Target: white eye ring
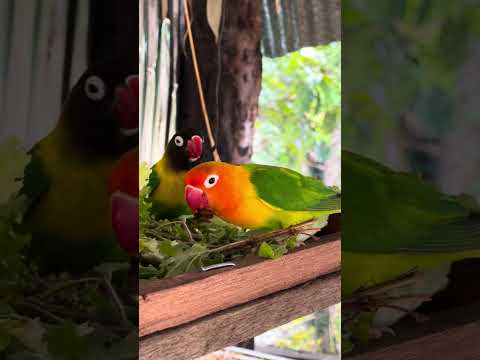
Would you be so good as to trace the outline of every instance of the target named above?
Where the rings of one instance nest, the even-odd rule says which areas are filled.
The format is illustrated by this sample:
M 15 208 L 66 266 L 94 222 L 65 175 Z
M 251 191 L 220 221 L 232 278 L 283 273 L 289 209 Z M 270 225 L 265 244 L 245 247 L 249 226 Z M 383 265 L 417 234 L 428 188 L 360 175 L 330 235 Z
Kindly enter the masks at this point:
M 84 90 L 89 99 L 96 101 L 102 100 L 104 98 L 105 94 L 105 85 L 102 79 L 97 76 L 91 76 L 86 79 L 84 86 Z
M 179 147 L 183 146 L 184 142 L 183 138 L 180 136 L 176 136 L 174 140 L 175 145 Z
M 204 184 L 205 188 L 211 188 L 215 186 L 217 184 L 219 177 L 218 175 L 210 175 L 205 179 Z

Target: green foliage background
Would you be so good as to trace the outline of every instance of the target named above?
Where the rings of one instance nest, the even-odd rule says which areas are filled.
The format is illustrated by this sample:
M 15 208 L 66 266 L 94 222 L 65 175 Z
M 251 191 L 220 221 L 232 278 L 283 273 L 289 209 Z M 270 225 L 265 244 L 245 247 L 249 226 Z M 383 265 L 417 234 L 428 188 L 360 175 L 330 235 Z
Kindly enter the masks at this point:
M 415 115 L 416 122 L 429 129 L 429 136 L 442 137 L 454 127 L 454 115 L 456 84 L 461 67 L 469 55 L 469 49 L 472 42 L 480 33 L 480 8 L 478 2 L 465 0 L 455 1 L 410 0 L 390 1 L 370 1 L 358 2 L 347 0 L 342 2 L 342 24 L 344 71 L 346 79 L 343 89 L 343 110 L 342 143 L 348 148 L 379 160 L 387 161 L 385 149 L 396 139 L 402 114 L 410 113 Z
M 256 130 L 253 162 L 287 167 L 299 171 L 304 171 L 307 153 L 314 152 L 318 160 L 323 161 L 328 157 L 332 132 L 340 125 L 341 115 L 341 45 L 339 41 L 323 46 L 304 48 L 298 51 L 279 58 L 272 59 L 263 57 L 262 88 L 259 101 L 259 118 L 256 124 Z

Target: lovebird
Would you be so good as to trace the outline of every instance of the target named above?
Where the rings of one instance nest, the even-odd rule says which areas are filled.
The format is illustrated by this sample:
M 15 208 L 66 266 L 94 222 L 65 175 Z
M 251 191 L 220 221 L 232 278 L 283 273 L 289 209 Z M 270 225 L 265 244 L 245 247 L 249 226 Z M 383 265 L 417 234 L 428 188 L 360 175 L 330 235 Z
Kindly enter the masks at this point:
M 123 156 L 115 165 L 109 179 L 109 192 L 111 195 L 111 219 L 116 238 L 120 246 L 132 257 L 138 255 L 139 243 L 139 205 L 138 201 L 139 195 L 139 150 L 138 147 L 131 150 Z
M 152 202 L 151 213 L 158 219 L 171 219 L 183 215 L 192 214 L 185 201 L 184 194 L 184 177 L 188 170 L 201 162 L 205 155 L 204 146 L 204 140 L 201 134 L 193 129 L 188 128 L 177 132 L 170 140 L 163 156 L 157 163 L 152 166 L 150 175 L 147 184 L 149 188 L 148 201 Z
M 323 218 L 328 219 L 328 215 L 341 212 L 341 197 L 339 192 L 333 188 L 327 187 L 320 181 L 286 168 L 256 164 L 234 165 L 221 162 L 205 162 L 195 167 L 188 172 L 185 178 L 185 198 L 190 208 L 194 211 L 207 208 L 212 210 L 214 214 L 226 221 L 240 227 L 252 229 L 273 229 L 284 228 L 314 219 Z
M 388 300 L 386 305 L 392 305 L 397 308 L 381 307 L 371 314 L 371 329 L 388 330 L 390 326 L 422 304 L 427 296 L 432 295 L 446 287 L 451 263 L 458 260 L 480 256 L 480 209 L 473 199 L 465 195 L 452 196 L 437 191 L 433 185 L 413 175 L 394 171 L 377 162 L 347 151 L 342 151 L 342 189 L 347 200 L 343 207 L 347 215 L 343 219 L 342 242 L 342 300 L 348 297 L 356 291 L 393 280 L 413 270 L 418 270 L 422 275 L 411 285 L 389 292 L 387 296 L 404 296 L 400 301 Z M 364 339 L 368 338 L 368 334 L 361 334 Z
M 111 224 L 110 197 L 108 191 L 108 178 L 116 161 L 128 150 L 138 145 L 138 57 L 113 59 L 90 68 L 82 75 L 69 94 L 63 106 L 59 120 L 53 130 L 30 149 L 31 161 L 25 168 L 21 193 L 28 198 L 30 204 L 22 223 L 22 230 L 32 235 L 29 255 L 42 272 L 83 271 L 100 262 L 116 258 L 122 252 L 115 241 Z

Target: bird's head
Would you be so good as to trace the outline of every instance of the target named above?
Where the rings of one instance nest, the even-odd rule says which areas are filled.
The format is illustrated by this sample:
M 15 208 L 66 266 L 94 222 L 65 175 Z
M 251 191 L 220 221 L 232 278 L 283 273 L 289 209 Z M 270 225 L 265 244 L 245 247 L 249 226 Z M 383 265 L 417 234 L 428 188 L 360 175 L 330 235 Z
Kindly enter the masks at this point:
M 138 181 L 139 181 L 139 156 L 138 148 L 134 148 L 120 158 L 114 167 L 109 180 L 109 191 L 111 198 L 111 216 L 112 226 L 119 244 L 131 257 L 138 253 L 139 215 L 139 207 L 138 203 L 139 189 Z
M 185 198 L 188 205 L 194 212 L 204 209 L 211 209 L 216 213 L 220 213 L 237 203 L 237 199 L 241 196 L 241 181 L 243 178 L 240 172 L 240 167 L 222 162 L 206 162 L 195 167 L 188 172 L 185 177 Z
M 86 152 L 90 151 L 98 155 L 117 156 L 138 145 L 139 90 L 138 67 L 138 57 L 118 58 L 93 66 L 82 75 L 70 93 L 65 103 L 61 121 L 71 135 L 70 139 L 81 147 Z
M 187 128 L 178 132 L 172 137 L 167 146 L 165 154 L 171 168 L 175 170 L 185 171 L 190 169 L 202 162 L 205 153 L 204 138 L 200 132 L 193 129 Z

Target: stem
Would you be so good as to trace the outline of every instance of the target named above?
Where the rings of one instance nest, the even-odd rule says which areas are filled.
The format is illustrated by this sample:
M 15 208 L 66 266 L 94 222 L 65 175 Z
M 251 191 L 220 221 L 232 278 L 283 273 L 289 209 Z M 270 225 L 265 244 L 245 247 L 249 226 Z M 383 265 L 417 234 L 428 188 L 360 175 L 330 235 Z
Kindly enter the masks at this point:
M 102 279 L 91 277 L 90 278 L 86 278 L 66 281 L 48 290 L 37 296 L 42 299 L 48 297 L 53 294 L 66 288 L 80 284 L 91 282 L 98 282 Z
M 422 274 L 418 271 L 413 271 L 402 275 L 394 279 L 365 289 L 361 289 L 355 293 L 350 297 L 346 299 L 342 300 L 342 304 L 351 303 L 358 301 L 359 299 L 374 295 L 379 293 L 383 293 L 389 290 L 394 289 L 408 285 L 414 281 L 417 277 Z
M 248 245 L 253 245 L 263 241 L 282 236 L 297 235 L 303 231 L 310 230 L 314 230 L 317 228 L 307 229 L 301 229 L 306 225 L 311 223 L 313 221 L 308 221 L 301 224 L 295 225 L 285 229 L 281 229 L 273 231 L 266 233 L 256 235 L 243 240 L 228 244 L 212 249 L 208 250 L 208 253 L 221 252 L 229 250 Z
M 120 299 L 117 294 L 115 290 L 111 284 L 107 276 L 104 276 L 104 279 L 106 284 L 108 288 L 111 293 L 115 303 L 117 306 L 120 313 L 121 317 L 123 321 L 127 321 L 127 319 L 124 307 L 123 306 Z
M 183 219 L 182 224 L 188 234 L 189 237 L 191 242 L 194 243 L 194 240 L 191 232 L 187 225 L 186 220 L 184 220 Z
M 40 304 L 37 304 L 30 301 L 22 301 L 18 303 L 20 304 L 18 305 L 34 310 L 43 315 L 58 323 L 64 322 L 64 319 L 61 318 L 55 315 L 49 311 L 41 307 Z

